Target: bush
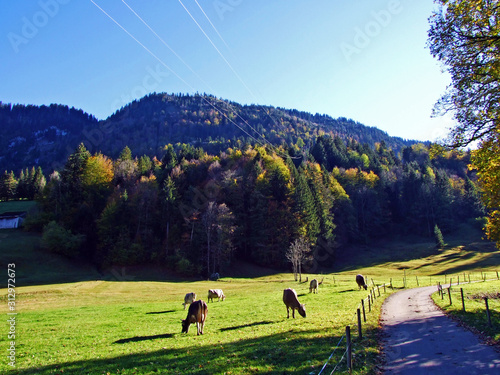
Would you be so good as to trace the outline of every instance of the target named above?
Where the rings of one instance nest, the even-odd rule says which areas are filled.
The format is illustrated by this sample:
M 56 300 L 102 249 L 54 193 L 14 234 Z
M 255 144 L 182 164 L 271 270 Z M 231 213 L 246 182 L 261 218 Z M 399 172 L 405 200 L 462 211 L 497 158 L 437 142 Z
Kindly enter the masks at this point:
M 71 231 L 67 230 L 61 226 L 55 221 L 51 221 L 44 227 L 41 242 L 42 248 L 55 253 L 70 257 L 78 256 L 79 250 L 85 239 L 85 236 L 80 234 L 72 234 Z

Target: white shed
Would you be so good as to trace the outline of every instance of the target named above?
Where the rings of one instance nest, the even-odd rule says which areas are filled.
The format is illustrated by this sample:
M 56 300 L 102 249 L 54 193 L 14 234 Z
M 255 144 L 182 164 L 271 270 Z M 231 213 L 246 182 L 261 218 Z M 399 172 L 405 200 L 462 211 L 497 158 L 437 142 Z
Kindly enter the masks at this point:
M 0 214 L 0 229 L 4 229 L 17 228 L 22 224 L 26 215 L 26 212 L 5 212 L 7 213 Z

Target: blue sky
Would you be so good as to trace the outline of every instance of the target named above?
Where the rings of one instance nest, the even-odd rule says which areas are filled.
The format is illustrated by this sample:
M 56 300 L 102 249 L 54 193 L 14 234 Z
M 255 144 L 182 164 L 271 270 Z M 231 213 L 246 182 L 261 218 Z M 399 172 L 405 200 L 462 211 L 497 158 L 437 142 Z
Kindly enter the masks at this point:
M 347 117 L 407 139 L 432 140 L 442 137 L 453 123 L 449 117 L 431 119 L 432 107 L 450 82 L 426 47 L 428 19 L 435 7 L 432 0 L 184 0 L 92 0 L 30 0 L 5 2 L 0 13 L 0 101 L 7 103 L 38 104 L 60 103 L 82 109 L 102 120 L 130 101 L 151 92 L 185 93 L 204 92 L 244 104 L 254 103 L 328 114 L 334 117 Z M 135 40 L 103 13 L 104 10 L 136 39 Z M 188 10 L 211 40 L 207 38 L 189 15 Z M 147 27 L 131 10 L 144 20 Z

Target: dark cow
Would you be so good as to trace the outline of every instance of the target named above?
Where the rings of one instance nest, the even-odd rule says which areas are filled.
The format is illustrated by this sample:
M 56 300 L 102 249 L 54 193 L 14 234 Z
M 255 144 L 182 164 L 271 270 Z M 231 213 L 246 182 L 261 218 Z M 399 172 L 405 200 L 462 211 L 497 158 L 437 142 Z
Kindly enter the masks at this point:
M 358 274 L 357 276 L 356 274 L 356 282 L 360 290 L 362 286 L 366 291 L 367 289 L 367 285 L 366 285 L 364 277 L 362 275 Z
M 284 290 L 283 295 L 283 301 L 287 308 L 287 318 L 289 318 L 289 310 L 291 307 L 292 311 L 292 317 L 295 318 L 294 313 L 295 309 L 297 309 L 300 315 L 305 318 L 306 316 L 305 305 L 299 303 L 297 295 L 294 289 L 289 288 Z
M 316 279 L 312 279 L 314 280 L 311 280 L 309 289 L 309 293 L 313 292 L 316 293 L 318 292 L 318 280 Z
M 196 323 L 197 327 L 197 335 L 203 334 L 203 330 L 205 321 L 208 313 L 208 306 L 203 300 L 199 300 L 192 303 L 189 307 L 187 316 L 185 320 L 182 320 L 182 333 L 188 333 L 189 327 L 191 323 Z

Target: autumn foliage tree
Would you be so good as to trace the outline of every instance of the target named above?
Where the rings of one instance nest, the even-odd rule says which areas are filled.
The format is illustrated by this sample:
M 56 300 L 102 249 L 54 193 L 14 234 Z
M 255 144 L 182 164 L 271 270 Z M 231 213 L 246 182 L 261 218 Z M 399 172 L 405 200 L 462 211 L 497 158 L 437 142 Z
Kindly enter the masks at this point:
M 500 6 L 497 1 L 487 0 L 435 0 L 440 9 L 430 18 L 431 26 L 429 32 L 429 47 L 432 55 L 440 61 L 451 75 L 452 83 L 448 90 L 436 105 L 436 113 L 452 112 L 458 124 L 452 129 L 448 143 L 453 147 L 463 147 L 477 141 L 479 149 L 472 153 L 472 168 L 477 169 L 485 203 L 489 211 L 487 230 L 488 237 L 496 241 L 500 246 L 500 220 L 499 216 L 500 184 L 498 168 L 498 153 L 500 138 Z

